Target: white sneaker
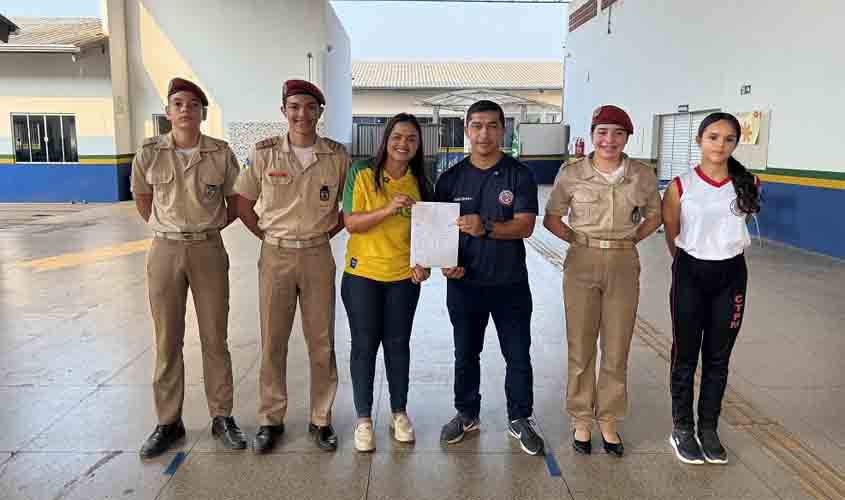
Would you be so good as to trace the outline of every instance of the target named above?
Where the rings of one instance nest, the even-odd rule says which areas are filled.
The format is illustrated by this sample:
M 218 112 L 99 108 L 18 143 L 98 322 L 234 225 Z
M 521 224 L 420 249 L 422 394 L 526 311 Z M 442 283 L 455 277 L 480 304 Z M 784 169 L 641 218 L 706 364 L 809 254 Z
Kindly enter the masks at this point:
M 393 431 L 395 440 L 404 443 L 411 443 L 415 441 L 415 434 L 413 426 L 410 420 L 406 414 L 402 413 L 402 414 L 393 415 Z
M 355 428 L 354 433 L 354 442 L 356 450 L 360 452 L 370 452 L 375 450 L 375 441 L 373 427 L 373 425 L 370 421 L 365 423 L 358 423 Z

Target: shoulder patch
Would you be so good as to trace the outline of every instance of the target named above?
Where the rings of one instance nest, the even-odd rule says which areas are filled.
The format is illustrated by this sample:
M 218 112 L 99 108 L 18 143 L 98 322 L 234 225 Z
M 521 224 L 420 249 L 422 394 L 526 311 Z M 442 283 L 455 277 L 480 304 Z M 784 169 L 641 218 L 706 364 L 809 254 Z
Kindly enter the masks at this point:
M 274 138 L 269 138 L 256 143 L 255 148 L 258 149 L 264 149 L 268 148 L 273 147 L 277 144 L 277 138 L 273 137 Z
M 147 147 L 155 145 L 159 142 L 159 137 L 161 136 L 152 136 L 154 137 L 145 138 L 142 144 L 142 147 Z

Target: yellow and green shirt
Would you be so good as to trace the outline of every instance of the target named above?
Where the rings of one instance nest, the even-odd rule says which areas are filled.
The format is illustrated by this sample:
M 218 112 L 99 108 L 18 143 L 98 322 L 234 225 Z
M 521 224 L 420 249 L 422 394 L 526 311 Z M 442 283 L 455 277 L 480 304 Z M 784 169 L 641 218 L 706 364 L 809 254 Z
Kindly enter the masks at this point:
M 351 234 L 347 247 L 345 271 L 350 274 L 384 282 L 398 281 L 410 278 L 411 209 L 402 209 L 400 213 L 391 215 L 379 224 L 364 233 Z M 368 160 L 359 160 L 352 165 L 347 176 L 343 197 L 343 210 L 345 214 L 373 211 L 385 207 L 396 194 L 404 194 L 418 201 L 422 200 L 417 179 L 409 169 L 400 179 L 393 179 L 385 170 L 382 175 L 382 189 L 377 192 L 375 182 L 375 170 Z

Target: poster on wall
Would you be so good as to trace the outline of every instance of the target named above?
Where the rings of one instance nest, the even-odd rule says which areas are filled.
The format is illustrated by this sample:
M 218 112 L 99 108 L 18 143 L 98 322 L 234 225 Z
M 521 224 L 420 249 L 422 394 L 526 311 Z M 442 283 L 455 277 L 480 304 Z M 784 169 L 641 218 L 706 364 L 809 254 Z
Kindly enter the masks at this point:
M 741 135 L 739 143 L 745 145 L 750 145 L 757 144 L 759 136 L 762 112 L 758 111 L 753 111 L 751 112 L 737 113 L 736 116 L 740 123 L 741 127 Z

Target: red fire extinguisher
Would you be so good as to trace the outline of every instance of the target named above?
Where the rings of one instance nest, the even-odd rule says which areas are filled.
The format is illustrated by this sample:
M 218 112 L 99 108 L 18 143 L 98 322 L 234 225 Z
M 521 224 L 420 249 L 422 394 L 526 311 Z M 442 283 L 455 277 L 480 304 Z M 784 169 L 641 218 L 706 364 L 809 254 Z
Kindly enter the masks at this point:
M 580 158 L 584 156 L 585 154 L 585 144 L 583 138 L 578 137 L 580 138 L 576 138 L 575 143 L 575 156 Z

